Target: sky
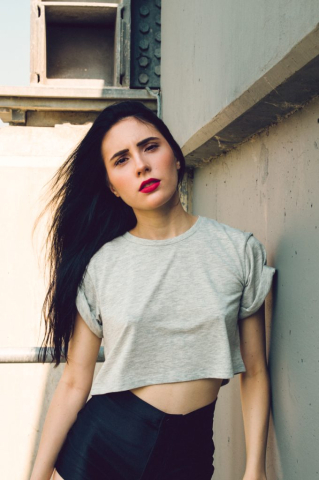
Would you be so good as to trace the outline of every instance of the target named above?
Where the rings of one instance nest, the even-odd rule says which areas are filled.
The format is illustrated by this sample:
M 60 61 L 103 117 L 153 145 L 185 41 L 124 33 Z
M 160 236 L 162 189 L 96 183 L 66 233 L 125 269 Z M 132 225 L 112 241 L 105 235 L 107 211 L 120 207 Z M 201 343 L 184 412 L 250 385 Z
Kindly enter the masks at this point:
M 0 35 L 0 86 L 29 86 L 30 56 L 30 0 L 0 0 L 0 18 L 1 22 Z
M 2 86 L 29 86 L 30 60 L 30 0 L 0 0 L 0 19 L 1 23 L 0 32 L 0 93 Z M 4 125 L 0 119 L 0 127 Z

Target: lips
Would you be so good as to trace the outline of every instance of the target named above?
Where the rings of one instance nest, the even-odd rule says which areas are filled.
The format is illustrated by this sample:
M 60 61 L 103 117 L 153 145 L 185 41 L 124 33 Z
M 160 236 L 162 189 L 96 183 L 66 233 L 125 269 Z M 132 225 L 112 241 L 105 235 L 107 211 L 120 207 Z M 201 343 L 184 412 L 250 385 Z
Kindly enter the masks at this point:
M 139 190 L 141 191 L 144 187 L 149 186 L 150 186 L 150 184 L 156 183 L 160 182 L 160 180 L 155 178 L 150 178 L 150 179 L 143 181 L 140 186 Z

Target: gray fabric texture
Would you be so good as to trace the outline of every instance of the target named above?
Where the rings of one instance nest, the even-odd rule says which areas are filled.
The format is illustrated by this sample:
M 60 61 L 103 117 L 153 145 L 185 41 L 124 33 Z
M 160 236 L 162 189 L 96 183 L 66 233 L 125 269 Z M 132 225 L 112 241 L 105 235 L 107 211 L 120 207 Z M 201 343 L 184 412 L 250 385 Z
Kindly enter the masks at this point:
M 256 312 L 262 304 L 270 289 L 275 268 L 268 266 L 265 247 L 251 232 L 246 232 L 200 215 L 194 225 L 181 235 L 163 240 L 153 240 L 136 237 L 128 232 L 103 246 L 90 260 L 77 294 L 76 303 L 78 311 L 94 334 L 104 341 L 105 360 L 92 386 L 91 394 L 100 394 L 131 389 L 147 385 L 186 381 L 204 378 L 217 378 L 228 379 L 246 370 L 241 355 L 238 322 Z

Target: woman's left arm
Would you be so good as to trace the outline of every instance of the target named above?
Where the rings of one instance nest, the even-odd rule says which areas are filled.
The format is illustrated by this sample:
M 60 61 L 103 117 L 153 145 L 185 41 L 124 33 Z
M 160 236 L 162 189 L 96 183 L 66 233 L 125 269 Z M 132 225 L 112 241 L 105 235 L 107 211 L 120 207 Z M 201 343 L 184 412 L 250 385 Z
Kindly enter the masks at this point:
M 239 320 L 239 324 L 241 351 L 242 357 L 246 368 L 246 372 L 241 374 L 240 379 L 240 385 L 246 448 L 246 468 L 243 480 L 266 480 L 265 463 L 269 418 L 270 404 L 270 385 L 267 367 L 265 333 L 265 305 L 264 302 L 256 313 L 244 319 Z

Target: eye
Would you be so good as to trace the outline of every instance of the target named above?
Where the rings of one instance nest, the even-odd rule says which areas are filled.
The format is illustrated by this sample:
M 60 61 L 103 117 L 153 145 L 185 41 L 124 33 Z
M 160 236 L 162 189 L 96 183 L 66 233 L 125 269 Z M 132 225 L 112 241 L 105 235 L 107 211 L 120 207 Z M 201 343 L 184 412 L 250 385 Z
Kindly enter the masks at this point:
M 148 151 L 156 149 L 158 146 L 158 144 L 152 144 L 150 145 L 144 150 Z
M 124 164 L 128 157 L 123 157 L 114 162 L 114 164 L 115 166 Z M 145 151 L 152 151 L 156 149 L 159 145 L 157 144 L 150 144 L 152 145 L 148 145 L 145 149 Z
M 116 166 L 119 164 L 123 164 L 125 162 L 121 162 L 122 160 L 126 160 L 127 158 L 128 157 L 123 157 L 119 159 L 113 164 Z

